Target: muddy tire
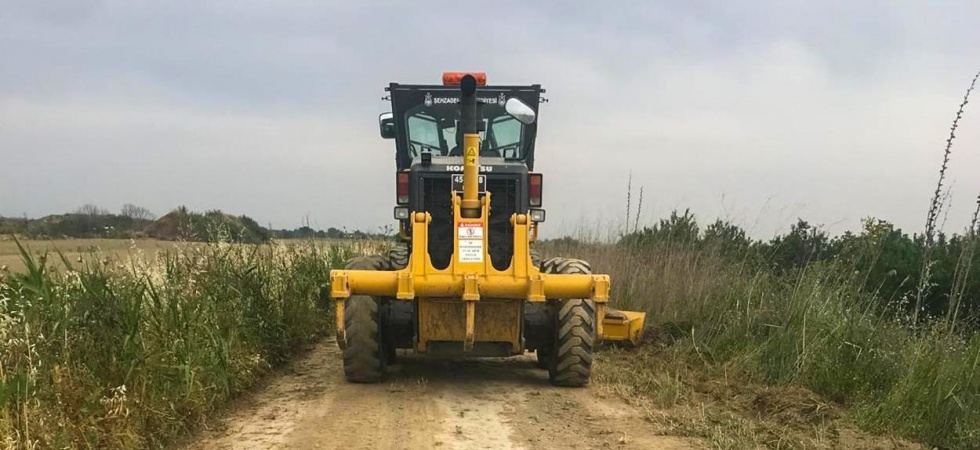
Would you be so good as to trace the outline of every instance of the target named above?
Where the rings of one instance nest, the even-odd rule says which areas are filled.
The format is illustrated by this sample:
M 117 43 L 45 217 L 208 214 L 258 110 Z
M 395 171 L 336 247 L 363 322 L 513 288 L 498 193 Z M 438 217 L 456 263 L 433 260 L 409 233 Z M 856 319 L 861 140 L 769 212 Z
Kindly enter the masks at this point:
M 378 300 L 370 296 L 360 295 L 353 295 L 345 300 L 344 317 L 344 340 L 343 363 L 345 376 L 348 381 L 359 383 L 377 383 L 385 377 L 388 357 L 382 337 L 382 321 Z M 384 258 L 376 256 L 365 256 L 352 259 L 345 267 L 351 270 L 384 270 L 385 263 Z
M 407 266 L 410 254 L 408 248 L 405 246 L 397 246 L 387 252 L 386 257 L 388 267 L 387 270 L 399 270 L 403 269 Z
M 578 387 L 585 386 L 590 380 L 596 338 L 595 315 L 595 306 L 590 299 L 567 299 L 556 301 L 550 305 L 553 316 L 554 336 L 553 346 L 545 352 L 548 366 L 550 383 L 556 386 Z M 569 274 L 588 274 L 592 272 L 591 267 L 586 261 L 568 258 L 552 258 L 542 262 L 542 270 L 548 273 Z

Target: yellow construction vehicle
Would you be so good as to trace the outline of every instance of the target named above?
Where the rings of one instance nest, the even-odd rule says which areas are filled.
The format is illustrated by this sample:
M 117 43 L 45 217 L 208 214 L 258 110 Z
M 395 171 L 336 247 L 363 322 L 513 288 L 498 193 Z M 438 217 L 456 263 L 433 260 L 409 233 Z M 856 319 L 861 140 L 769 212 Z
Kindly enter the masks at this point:
M 487 86 L 485 73 L 443 73 L 443 85 L 404 85 L 393 82 L 386 90 L 393 109 L 379 118 L 381 136 L 396 141 L 396 205 L 394 212 L 405 245 L 383 255 L 357 257 L 344 269 L 330 272 L 331 294 L 336 301 L 337 341 L 343 351 L 345 376 L 351 382 L 381 382 L 399 347 L 420 353 L 444 356 L 511 356 L 534 350 L 540 367 L 548 369 L 552 385 L 582 386 L 589 382 L 594 350 L 601 340 L 638 342 L 643 329 L 644 313 L 608 309 L 610 276 L 593 273 L 588 262 L 569 258 L 541 259 L 531 247 L 546 216 L 542 204 L 543 175 L 532 172 L 538 108 L 545 90 L 539 86 Z

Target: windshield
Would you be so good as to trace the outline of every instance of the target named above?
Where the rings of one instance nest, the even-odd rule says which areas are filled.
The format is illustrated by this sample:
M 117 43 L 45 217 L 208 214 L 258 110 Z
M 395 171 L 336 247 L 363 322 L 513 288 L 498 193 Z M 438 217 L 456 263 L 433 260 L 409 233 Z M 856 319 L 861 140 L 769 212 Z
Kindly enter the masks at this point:
M 422 105 L 409 109 L 405 114 L 410 155 L 413 160 L 417 158 L 423 153 L 429 152 L 436 156 L 461 156 L 462 135 L 457 133 L 457 125 L 459 110 L 455 104 L 426 106 Z M 483 105 L 484 130 L 480 134 L 482 144 L 479 155 L 489 157 L 501 157 L 509 159 L 522 159 L 524 155 L 521 143 L 524 130 L 524 125 L 507 114 L 502 107 L 491 105 Z

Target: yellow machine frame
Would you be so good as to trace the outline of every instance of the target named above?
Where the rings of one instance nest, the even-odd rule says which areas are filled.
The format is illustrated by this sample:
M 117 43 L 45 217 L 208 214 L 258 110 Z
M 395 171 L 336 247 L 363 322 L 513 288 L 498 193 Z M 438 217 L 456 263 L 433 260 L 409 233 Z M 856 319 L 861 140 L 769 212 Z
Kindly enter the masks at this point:
M 509 220 L 514 230 L 512 264 L 504 271 L 495 270 L 488 251 L 488 227 L 490 191 L 480 197 L 477 186 L 480 141 L 479 134 L 468 133 L 463 136 L 464 160 L 462 199 L 455 190 L 451 193 L 454 219 L 454 254 L 448 267 L 440 270 L 434 267 L 428 253 L 430 214 L 426 212 L 413 212 L 411 216 L 411 233 L 412 250 L 406 268 L 397 271 L 333 270 L 330 275 L 331 294 L 336 301 L 338 342 L 345 345 L 344 300 L 353 295 L 385 296 L 402 301 L 419 300 L 416 351 L 426 352 L 430 341 L 463 341 L 463 352 L 471 351 L 475 343 L 483 341 L 510 342 L 512 354 L 523 353 L 521 310 L 524 302 L 544 302 L 549 299 L 591 299 L 596 307 L 596 317 L 605 319 L 610 287 L 610 276 L 602 274 L 557 274 L 543 273 L 531 263 L 529 243 L 537 236 L 537 226 L 530 221 L 527 214 L 513 214 Z M 636 341 L 643 321 L 641 316 L 638 321 L 609 321 L 616 333 L 606 337 L 603 325 L 606 320 L 596 320 L 596 338 Z M 470 253 L 466 261 L 461 257 L 460 238 L 463 228 L 481 234 L 480 256 Z

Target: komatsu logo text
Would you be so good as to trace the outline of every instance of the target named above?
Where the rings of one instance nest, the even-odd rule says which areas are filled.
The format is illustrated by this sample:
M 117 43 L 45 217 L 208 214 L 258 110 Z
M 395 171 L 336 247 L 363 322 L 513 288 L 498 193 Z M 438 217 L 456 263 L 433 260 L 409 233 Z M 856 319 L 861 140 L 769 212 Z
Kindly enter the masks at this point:
M 450 172 L 461 172 L 464 170 L 462 165 L 445 165 L 445 171 Z M 480 172 L 493 172 L 493 166 L 485 166 L 481 165 L 479 169 Z

